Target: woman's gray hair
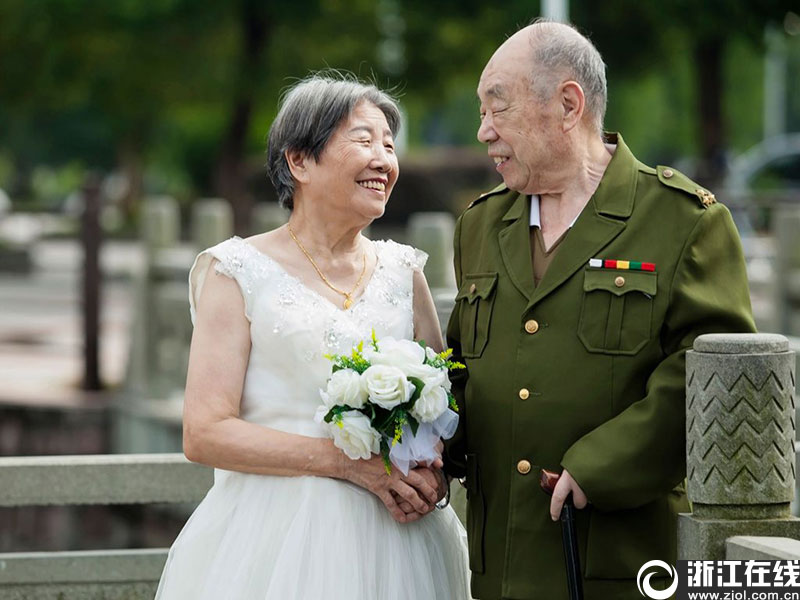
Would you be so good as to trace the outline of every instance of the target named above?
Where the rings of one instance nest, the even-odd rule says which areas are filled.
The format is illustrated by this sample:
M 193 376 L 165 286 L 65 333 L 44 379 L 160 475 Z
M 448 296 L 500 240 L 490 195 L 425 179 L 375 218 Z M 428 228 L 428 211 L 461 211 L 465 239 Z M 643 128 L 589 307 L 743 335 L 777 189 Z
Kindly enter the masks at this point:
M 285 156 L 287 151 L 297 151 L 318 160 L 331 137 L 337 128 L 361 102 L 370 102 L 383 112 L 394 137 L 399 130 L 401 119 L 399 109 L 394 99 L 387 93 L 378 89 L 375 85 L 361 82 L 354 75 L 341 73 L 336 70 L 312 75 L 295 84 L 284 93 L 277 116 L 270 127 L 267 151 L 267 170 L 282 206 L 292 209 L 295 184 Z
M 607 102 L 606 66 L 600 54 L 594 45 L 571 25 L 538 19 L 533 22 L 532 40 L 534 72 L 532 74 L 533 91 L 541 101 L 549 100 L 554 92 L 560 78 L 567 77 L 577 82 L 583 90 L 586 103 L 586 110 L 593 118 L 595 128 L 598 134 L 602 135 Z

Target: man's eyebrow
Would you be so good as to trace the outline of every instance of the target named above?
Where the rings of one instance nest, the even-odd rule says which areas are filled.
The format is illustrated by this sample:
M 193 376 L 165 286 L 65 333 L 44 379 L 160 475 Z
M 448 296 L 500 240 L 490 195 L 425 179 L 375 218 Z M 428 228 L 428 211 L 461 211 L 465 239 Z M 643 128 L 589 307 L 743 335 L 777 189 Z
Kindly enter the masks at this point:
M 492 84 L 486 91 L 486 95 L 490 97 L 494 97 L 500 99 L 504 98 L 505 94 L 505 90 L 503 86 L 499 84 Z

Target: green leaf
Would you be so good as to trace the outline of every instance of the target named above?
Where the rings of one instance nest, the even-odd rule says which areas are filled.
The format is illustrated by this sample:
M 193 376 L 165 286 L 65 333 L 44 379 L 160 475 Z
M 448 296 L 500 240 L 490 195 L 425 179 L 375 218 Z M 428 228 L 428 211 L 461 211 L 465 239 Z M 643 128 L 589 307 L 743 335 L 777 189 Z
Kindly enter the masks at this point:
M 420 396 L 425 385 L 423 381 L 416 377 L 411 376 L 407 379 L 415 386 L 415 390 L 411 397 L 409 401 L 412 405 Z
M 391 475 L 391 463 L 389 457 L 390 452 L 390 448 L 388 443 L 385 438 L 382 438 L 380 444 L 381 455 L 383 462 L 387 475 Z
M 419 422 L 413 416 L 409 414 L 407 418 L 407 422 L 410 428 L 413 435 L 416 435 L 419 427 Z

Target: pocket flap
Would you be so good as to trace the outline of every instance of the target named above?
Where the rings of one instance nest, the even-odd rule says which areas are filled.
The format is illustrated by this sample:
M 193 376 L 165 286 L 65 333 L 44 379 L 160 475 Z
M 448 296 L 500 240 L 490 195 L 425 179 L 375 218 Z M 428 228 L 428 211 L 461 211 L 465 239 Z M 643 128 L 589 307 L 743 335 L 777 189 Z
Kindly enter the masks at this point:
M 479 298 L 486 300 L 492 293 L 496 285 L 498 275 L 495 271 L 494 273 L 479 273 L 465 274 L 462 281 L 459 291 L 455 299 L 456 301 L 466 299 L 471 305 Z
M 596 290 L 602 290 L 620 296 L 629 292 L 638 292 L 654 296 L 657 290 L 657 276 L 655 272 L 607 269 L 590 269 L 585 271 L 584 284 L 584 291 L 588 292 Z

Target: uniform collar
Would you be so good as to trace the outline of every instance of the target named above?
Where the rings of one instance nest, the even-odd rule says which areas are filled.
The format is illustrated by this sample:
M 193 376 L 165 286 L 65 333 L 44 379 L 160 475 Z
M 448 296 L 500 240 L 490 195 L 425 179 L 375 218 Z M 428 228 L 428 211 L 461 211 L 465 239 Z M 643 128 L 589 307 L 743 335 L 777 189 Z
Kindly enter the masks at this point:
M 590 202 L 598 214 L 620 218 L 628 218 L 632 213 L 636 188 L 638 162 L 625 143 L 621 135 L 617 133 L 606 133 L 605 137 L 608 143 L 616 144 L 616 149 Z
M 596 190 L 589 203 L 597 214 L 619 218 L 628 218 L 632 212 L 635 194 L 638 168 L 638 162 L 625 143 L 620 133 L 608 132 L 604 134 L 607 142 L 616 145 L 616 149 L 610 161 Z M 524 194 L 518 194 L 515 200 L 503 216 L 504 221 L 516 220 L 523 216 L 526 208 L 530 207 L 530 226 L 540 226 L 539 203 L 538 196 L 532 196 L 530 202 Z M 586 210 L 585 208 L 570 225 L 571 228 Z
M 531 195 L 530 200 L 530 226 L 541 228 L 540 211 L 540 199 L 538 195 Z M 578 214 L 569 225 L 569 229 L 573 226 L 580 214 Z

